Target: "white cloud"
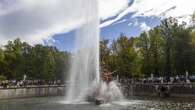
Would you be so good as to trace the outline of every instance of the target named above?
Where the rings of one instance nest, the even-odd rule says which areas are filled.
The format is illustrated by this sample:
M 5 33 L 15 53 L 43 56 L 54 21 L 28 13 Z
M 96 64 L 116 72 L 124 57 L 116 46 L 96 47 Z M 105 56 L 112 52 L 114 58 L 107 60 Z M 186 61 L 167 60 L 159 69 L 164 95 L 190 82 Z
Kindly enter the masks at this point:
M 100 28 L 102 28 L 110 25 L 119 20 L 123 17 L 129 13 L 130 13 L 129 8 L 128 8 L 124 10 L 119 14 L 117 15 L 118 16 L 113 19 L 109 20 L 108 20 L 104 22 L 101 24 L 100 23 Z
M 137 13 L 133 15 L 135 16 L 152 16 L 167 17 L 177 17 L 182 16 L 191 15 L 195 9 L 195 0 L 136 0 L 136 2 L 130 7 L 128 8 L 129 12 L 135 12 Z
M 121 20 L 116 22 L 111 25 L 115 25 L 126 22 L 127 20 L 128 19 L 123 19 Z
M 83 24 L 88 19 L 89 21 L 89 15 L 92 19 L 92 17 L 97 17 L 96 9 L 97 4 L 95 0 L 0 0 L 0 44 L 7 42 L 7 40 L 12 40 L 19 37 L 23 40 L 33 44 L 36 43 L 42 43 L 44 39 L 51 39 L 51 36 L 57 33 L 67 32 L 76 28 Z M 123 9 L 128 7 L 129 0 L 98 0 L 99 5 L 99 14 L 101 21 L 109 18 L 115 16 L 123 10 Z
M 116 18 L 109 20 L 106 21 L 101 24 L 100 23 L 100 28 L 102 28 L 110 25 L 119 20 L 127 14 L 125 9 L 124 11 L 119 14 Z
M 139 21 L 137 19 L 133 19 L 132 21 L 128 23 L 128 26 L 132 26 L 136 27 L 139 26 Z
M 91 2 L 95 2 L 95 0 L 0 0 L 0 44 L 5 42 L 8 40 L 12 40 L 18 37 L 22 37 L 23 40 L 33 43 L 41 43 L 45 39 L 50 39 L 53 34 L 64 32 L 67 32 L 74 29 L 79 27 L 81 25 L 86 22 L 86 19 L 90 19 L 93 17 L 97 17 L 97 13 L 94 13 L 94 11 L 96 4 L 90 6 Z M 132 17 L 145 16 L 171 17 L 176 17 L 180 20 L 184 20 L 188 22 L 190 17 L 189 15 L 195 10 L 195 0 L 134 0 L 134 2 L 129 8 L 128 5 L 131 0 L 98 0 L 99 6 L 99 12 L 101 20 L 105 20 L 114 16 L 118 16 L 113 19 L 108 20 L 100 25 L 100 27 L 104 27 L 112 24 L 118 21 L 120 22 L 121 18 L 130 13 L 135 13 Z M 89 14 L 91 18 L 86 18 Z M 121 21 L 124 22 L 124 20 Z
M 109 25 L 119 20 L 126 15 L 130 13 L 134 13 L 132 17 L 147 16 L 156 16 L 161 18 L 174 17 L 178 18 L 179 21 L 184 21 L 189 22 L 190 20 L 190 16 L 193 12 L 195 9 L 195 0 L 134 0 L 134 3 L 125 10 L 119 14 L 116 18 L 106 21 L 100 25 L 102 26 L 100 27 L 104 27 Z
M 127 8 L 130 1 L 128 0 L 99 0 L 99 11 L 100 17 L 103 21 L 104 20 L 117 15 L 118 14 L 126 8 Z
M 21 39 L 31 43 L 33 44 L 36 43 L 42 43 L 44 38 L 45 39 L 50 39 L 52 35 L 57 34 L 55 33 L 67 32 L 73 29 L 77 28 L 84 23 L 88 21 L 88 22 L 95 17 L 97 18 L 97 13 L 92 12 L 95 11 L 97 4 L 95 1 L 87 0 L 8 0 L 0 0 L 0 42 L 1 44 L 7 42 L 7 40 L 12 40 L 16 38 L 16 37 L 20 37 Z
M 138 26 L 139 24 L 138 20 L 136 18 L 134 21 L 134 26 Z
M 144 22 L 140 24 L 141 31 L 149 31 L 151 28 Z
M 133 24 L 134 23 L 130 22 L 129 21 L 128 26 L 132 26 Z

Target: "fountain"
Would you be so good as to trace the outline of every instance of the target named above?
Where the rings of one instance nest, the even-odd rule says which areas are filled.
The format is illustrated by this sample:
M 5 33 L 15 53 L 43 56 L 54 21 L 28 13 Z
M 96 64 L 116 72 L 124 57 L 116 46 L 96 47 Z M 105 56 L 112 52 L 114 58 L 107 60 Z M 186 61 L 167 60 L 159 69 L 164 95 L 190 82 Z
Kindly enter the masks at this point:
M 71 65 L 66 94 L 66 101 L 71 102 L 83 101 L 87 99 L 87 97 L 92 97 L 96 99 L 97 98 L 102 100 L 108 102 L 108 99 L 111 100 L 118 98 L 118 96 L 122 96 L 120 91 L 116 85 L 115 81 L 111 81 L 111 82 L 107 84 L 106 82 L 102 81 L 100 77 L 99 60 L 99 24 L 98 9 L 97 0 L 83 0 L 82 4 L 81 4 L 85 11 L 86 12 L 81 12 L 86 21 L 82 25 L 76 32 L 76 50 L 74 54 L 71 59 Z M 99 94 L 94 95 L 94 93 L 98 93 Z
M 85 12 L 81 12 L 83 16 L 86 20 L 84 24 L 76 31 L 76 51 L 73 56 L 71 60 L 70 76 L 69 77 L 68 82 L 69 80 L 68 85 L 66 93 L 66 100 L 69 101 L 77 101 L 84 100 L 86 91 L 95 80 L 98 83 L 100 81 L 99 68 L 99 29 L 98 24 L 99 26 L 99 20 L 97 10 L 97 1 L 95 0 L 83 0 L 82 4 L 86 11 Z

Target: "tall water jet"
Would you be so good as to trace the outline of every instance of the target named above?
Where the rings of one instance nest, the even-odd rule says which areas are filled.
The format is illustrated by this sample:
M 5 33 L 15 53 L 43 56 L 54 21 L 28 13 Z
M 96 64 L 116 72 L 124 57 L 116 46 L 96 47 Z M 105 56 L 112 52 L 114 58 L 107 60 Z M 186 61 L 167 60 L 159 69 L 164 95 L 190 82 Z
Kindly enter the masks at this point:
M 76 42 L 75 44 L 76 50 L 71 59 L 71 66 L 69 75 L 68 84 L 66 90 L 66 100 L 71 102 L 74 101 L 79 101 L 84 100 L 85 97 L 89 88 L 91 87 L 94 82 L 99 83 L 100 79 L 99 68 L 99 26 L 98 9 L 97 0 L 80 0 L 76 3 L 80 2 L 79 4 L 81 5 L 84 11 L 80 13 L 82 13 L 82 18 L 80 19 L 85 19 L 85 21 L 80 28 L 76 30 Z

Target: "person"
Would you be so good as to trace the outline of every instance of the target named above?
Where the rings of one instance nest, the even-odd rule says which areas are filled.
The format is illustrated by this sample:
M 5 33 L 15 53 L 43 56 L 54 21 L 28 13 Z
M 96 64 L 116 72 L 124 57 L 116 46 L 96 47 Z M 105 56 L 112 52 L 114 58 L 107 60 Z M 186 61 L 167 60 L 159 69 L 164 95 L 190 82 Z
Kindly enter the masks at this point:
M 102 80 L 106 82 L 107 84 L 113 80 L 112 73 L 105 69 L 103 72 L 102 79 Z
M 112 78 L 113 79 L 111 74 L 109 72 L 108 74 L 104 74 L 103 78 L 105 82 L 106 81 L 108 84 L 111 80 L 112 82 Z

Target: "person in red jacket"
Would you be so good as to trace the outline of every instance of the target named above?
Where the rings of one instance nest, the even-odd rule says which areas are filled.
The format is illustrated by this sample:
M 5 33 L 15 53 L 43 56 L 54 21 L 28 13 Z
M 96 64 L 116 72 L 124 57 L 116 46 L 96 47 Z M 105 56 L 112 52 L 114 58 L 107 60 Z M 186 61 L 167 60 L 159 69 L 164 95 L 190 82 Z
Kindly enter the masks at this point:
M 102 75 L 102 80 L 108 83 L 112 81 L 113 79 L 112 73 L 106 70 L 105 69 Z

